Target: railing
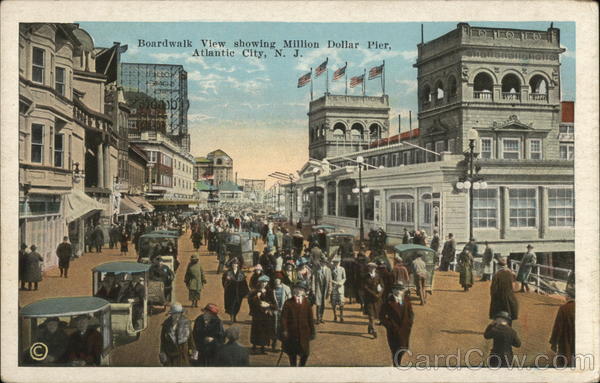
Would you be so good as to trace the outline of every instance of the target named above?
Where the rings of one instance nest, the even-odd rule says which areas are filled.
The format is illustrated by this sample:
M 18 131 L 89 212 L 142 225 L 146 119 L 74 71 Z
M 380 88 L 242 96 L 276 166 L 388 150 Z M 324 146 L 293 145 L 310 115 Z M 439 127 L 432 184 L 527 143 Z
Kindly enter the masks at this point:
M 485 100 L 492 100 L 492 93 L 489 91 L 474 91 L 473 93 L 473 97 L 476 99 Z
M 521 97 L 520 98 L 520 94 L 511 92 L 502 92 L 502 99 L 506 100 L 515 101 L 520 101 Z
M 548 97 L 547 94 L 539 93 L 532 93 L 529 95 L 529 99 L 533 101 L 547 101 Z

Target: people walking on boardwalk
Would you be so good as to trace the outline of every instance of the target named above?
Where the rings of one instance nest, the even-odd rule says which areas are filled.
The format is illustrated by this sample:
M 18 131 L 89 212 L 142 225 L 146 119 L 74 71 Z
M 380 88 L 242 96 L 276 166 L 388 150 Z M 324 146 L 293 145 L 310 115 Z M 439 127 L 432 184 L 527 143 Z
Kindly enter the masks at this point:
M 197 252 L 202 244 L 202 231 L 198 229 L 193 232 L 191 237 L 194 249 L 195 249 Z
M 515 330 L 510 326 L 511 318 L 510 314 L 504 311 L 500 311 L 494 315 L 494 320 L 486 327 L 484 334 L 484 339 L 493 339 L 493 345 L 488 358 L 488 367 L 508 367 L 513 365 L 513 354 L 512 347 L 521 347 L 521 342 Z
M 527 247 L 527 252 L 523 255 L 517 276 L 517 281 L 521 283 L 521 287 L 520 292 L 529 292 L 529 288 L 528 284 L 529 278 L 533 268 L 537 263 L 537 259 L 536 255 L 533 251 L 533 247 L 530 243 Z
M 65 236 L 62 243 L 58 245 L 56 252 L 58 259 L 58 264 L 60 273 L 60 277 L 68 278 L 68 272 L 71 258 L 73 254 L 72 246 L 69 242 L 69 237 Z
M 325 262 L 319 259 L 314 259 L 313 264 L 311 286 L 314 298 L 314 303 L 316 306 L 316 324 L 324 323 L 323 318 L 326 301 L 331 294 L 332 278 L 332 273 L 330 268 L 325 263 Z
M 273 311 L 276 310 L 272 292 L 268 290 L 268 286 L 270 278 L 264 274 L 258 280 L 258 285 L 256 289 L 250 292 L 248 296 L 248 301 L 250 309 L 250 315 L 252 318 L 250 337 L 250 341 L 252 345 L 252 351 L 256 352 L 258 347 L 260 347 L 260 353 L 266 353 L 265 349 L 275 338 L 275 316 Z
M 191 302 L 191 307 L 198 307 L 198 302 L 201 297 L 201 291 L 206 283 L 206 281 L 203 269 L 199 262 L 199 258 L 197 254 L 193 254 L 188 265 L 184 278 L 184 282 L 188 290 L 188 298 Z
M 473 273 L 473 255 L 469 249 L 465 248 L 460 254 L 457 261 L 458 263 L 460 274 L 459 282 L 465 292 L 466 292 L 472 287 L 474 282 Z
M 403 283 L 397 282 L 392 287 L 392 293 L 386 297 L 381 307 L 379 314 L 379 320 L 386 329 L 388 346 L 389 346 L 394 366 L 400 366 L 401 360 L 404 354 L 408 350 L 409 344 L 410 336 L 414 319 L 414 314 L 411 303 L 409 298 L 408 291 Z
M 221 274 L 223 271 L 225 264 L 227 261 L 227 256 L 228 252 L 227 250 L 227 246 L 224 240 L 225 239 L 221 239 L 218 246 L 217 253 L 218 266 L 217 269 L 217 274 Z
M 426 302 L 427 298 L 427 292 L 425 291 L 426 281 L 428 281 L 428 272 L 425 263 L 422 258 L 422 253 L 418 252 L 416 258 L 412 262 L 413 273 L 414 281 L 417 291 L 419 297 L 423 306 Z
M 225 330 L 224 335 L 226 342 L 218 349 L 214 359 L 214 367 L 245 367 L 249 366 L 249 353 L 247 348 L 239 344 L 238 342 L 240 335 L 240 328 L 237 326 L 231 326 Z
M 34 244 L 29 247 L 31 251 L 25 255 L 24 262 L 25 267 L 23 277 L 23 281 L 27 283 L 27 290 L 34 290 L 38 290 L 38 284 L 42 279 L 41 263 L 43 262 L 42 256 L 37 252 L 37 248 Z
M 190 319 L 185 316 L 183 306 L 179 303 L 172 303 L 168 318 L 162 323 L 161 328 L 159 352 L 159 359 L 162 365 L 166 367 L 181 367 L 189 365 L 190 357 L 197 360 L 197 352 L 195 348 Z
M 334 322 L 338 320 L 337 310 L 339 307 L 339 318 L 340 322 L 344 322 L 344 306 L 345 294 L 346 272 L 344 268 L 340 265 L 340 257 L 335 257 L 332 261 L 333 265 L 331 272 L 332 279 L 331 300 L 332 309 L 334 316 Z
M 194 323 L 193 332 L 194 345 L 198 354 L 197 362 L 191 364 L 196 364 L 200 366 L 206 367 L 214 365 L 214 360 L 217 351 L 224 341 L 224 330 L 222 322 L 218 316 L 219 310 L 215 304 L 209 303 L 203 309 L 203 313 L 196 318 Z
M 26 256 L 29 251 L 27 245 L 23 242 L 20 247 L 20 249 L 18 253 L 18 273 L 19 277 L 20 287 L 21 290 L 25 290 L 25 282 L 24 278 L 26 267 Z
M 128 252 L 128 243 L 130 239 L 130 234 L 128 233 L 130 232 L 125 229 L 123 229 L 122 233 L 121 233 L 119 241 L 120 241 L 120 251 L 122 256 L 126 256 Z
M 364 294 L 363 301 L 364 302 L 363 309 L 363 313 L 368 316 L 368 333 L 372 335 L 375 339 L 377 336 L 377 332 L 374 326 L 374 319 L 378 317 L 379 310 L 383 291 L 383 282 L 376 270 L 378 266 L 371 261 L 368 265 L 368 273 L 364 276 L 362 289 Z
M 483 272 L 480 281 L 489 281 L 493 272 L 493 264 L 494 256 L 492 248 L 489 246 L 489 242 L 485 240 L 485 247 L 482 258 L 483 268 Z
M 435 251 L 436 255 L 436 258 L 440 248 L 441 243 L 440 242 L 440 238 L 437 230 L 433 230 L 433 234 L 430 243 L 430 248 Z
M 515 281 L 515 277 L 512 271 L 506 266 L 506 257 L 501 257 L 498 261 L 499 270 L 495 274 L 493 277 L 490 289 L 490 299 L 489 318 L 493 320 L 497 313 L 503 311 L 508 313 L 511 321 L 518 319 L 519 305 L 513 289 L 513 284 Z
M 442 251 L 442 255 L 439 270 L 442 271 L 448 271 L 450 263 L 453 261 L 456 253 L 456 243 L 453 234 L 449 232 L 448 239 L 444 244 Z
M 104 234 L 102 229 L 100 225 L 98 224 L 97 223 L 92 233 L 92 239 L 97 253 L 101 253 L 104 242 Z
M 556 354 L 556 363 L 555 367 L 574 367 L 575 363 L 575 293 L 573 289 L 567 288 L 567 302 L 561 305 L 557 312 L 550 339 L 551 348 Z
M 392 274 L 394 278 L 394 283 L 402 282 L 407 287 L 409 280 L 409 275 L 408 270 L 404 264 L 403 259 L 397 254 L 394 259 L 394 266 L 392 270 Z
M 241 269 L 237 258 L 233 258 L 228 265 L 229 269 L 222 275 L 222 283 L 224 290 L 224 294 L 225 312 L 230 315 L 230 320 L 235 323 L 243 300 L 247 295 L 249 291 L 248 285 L 245 274 Z
M 302 282 L 298 282 L 293 288 L 293 297 L 289 299 L 284 305 L 282 312 L 282 322 L 281 320 L 282 333 L 283 351 L 288 355 L 290 366 L 305 366 L 308 360 L 310 353 L 310 341 L 315 339 L 316 334 L 312 307 L 306 296 L 306 284 Z

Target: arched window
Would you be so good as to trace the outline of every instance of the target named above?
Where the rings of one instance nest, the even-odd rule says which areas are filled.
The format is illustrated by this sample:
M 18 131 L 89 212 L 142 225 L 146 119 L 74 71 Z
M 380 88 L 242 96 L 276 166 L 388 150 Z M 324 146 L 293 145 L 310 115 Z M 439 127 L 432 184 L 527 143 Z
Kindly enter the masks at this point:
M 480 72 L 475 76 L 474 81 L 474 98 L 479 99 L 492 99 L 493 83 L 493 79 L 489 74 L 484 72 Z
M 439 100 L 443 100 L 444 98 L 444 89 L 443 85 L 441 81 L 438 81 L 436 84 L 436 99 Z
M 346 127 L 343 123 L 339 122 L 335 124 L 333 130 L 333 135 L 337 138 L 341 138 L 345 135 L 346 131 Z
M 390 197 L 390 204 L 389 202 L 390 210 L 390 221 L 396 223 L 410 224 L 414 223 L 414 198 L 410 195 L 403 194 L 399 195 L 394 195 Z
M 369 129 L 369 133 L 372 140 L 381 138 L 381 128 L 378 124 L 374 123 L 370 125 Z
M 450 99 L 456 96 L 457 94 L 457 82 L 455 77 L 453 76 L 451 76 L 448 80 L 448 99 Z
M 216 163 L 217 165 L 221 165 L 223 164 L 223 160 L 219 158 L 220 159 L 217 159 Z
M 431 102 L 431 89 L 429 85 L 425 85 L 423 88 L 421 98 L 423 106 L 424 105 L 426 105 Z
M 515 74 L 509 73 L 502 78 L 502 98 L 509 100 L 520 100 L 520 90 L 521 84 L 519 78 Z
M 531 79 L 529 83 L 530 87 L 530 98 L 533 100 L 547 100 L 548 89 L 548 85 L 546 80 L 543 76 L 539 75 L 534 75 Z
M 363 126 L 359 123 L 354 123 L 351 127 L 351 134 L 353 138 L 355 138 L 362 139 L 364 131 L 364 130 Z

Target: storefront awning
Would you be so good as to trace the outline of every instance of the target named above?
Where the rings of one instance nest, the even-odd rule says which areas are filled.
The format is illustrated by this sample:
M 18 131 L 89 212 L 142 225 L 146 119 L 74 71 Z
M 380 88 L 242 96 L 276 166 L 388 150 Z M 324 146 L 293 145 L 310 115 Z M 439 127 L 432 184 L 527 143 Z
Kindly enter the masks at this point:
M 141 208 L 143 212 L 150 212 L 154 211 L 154 206 L 151 204 L 144 198 L 140 196 L 128 196 L 128 198 Z
M 65 195 L 64 206 L 65 218 L 67 222 L 71 222 L 91 212 L 99 210 L 104 210 L 105 206 L 87 195 L 82 191 L 74 190 L 70 193 Z
M 126 195 L 122 195 L 120 202 L 119 215 L 133 215 L 142 213 L 142 208 L 128 196 Z

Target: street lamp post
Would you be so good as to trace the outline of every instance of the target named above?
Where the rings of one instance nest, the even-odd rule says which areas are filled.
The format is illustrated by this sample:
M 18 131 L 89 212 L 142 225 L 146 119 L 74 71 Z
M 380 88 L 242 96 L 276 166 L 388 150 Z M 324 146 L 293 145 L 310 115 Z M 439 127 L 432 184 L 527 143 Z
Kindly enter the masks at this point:
M 314 225 L 316 226 L 318 225 L 317 208 L 317 176 L 319 172 L 320 172 L 318 168 L 314 168 L 313 171 L 314 180 L 313 195 L 313 201 L 312 199 L 313 205 Z
M 456 184 L 457 189 L 461 191 L 468 191 L 469 201 L 469 237 L 467 243 L 473 236 L 473 203 L 474 199 L 473 194 L 473 190 L 485 189 L 487 188 L 487 184 L 479 174 L 480 167 L 479 166 L 475 169 L 474 159 L 478 156 L 474 151 L 475 147 L 475 142 L 477 138 L 477 133 L 473 128 L 469 133 L 469 151 L 465 153 L 466 160 L 468 163 L 468 170 L 466 175 L 462 176 Z
M 359 229 L 360 243 L 363 244 L 364 240 L 364 213 L 363 209 L 364 205 L 364 198 L 363 193 L 367 193 L 370 191 L 368 187 L 363 187 L 362 182 L 362 167 L 364 164 L 364 159 L 362 156 L 358 156 L 356 160 L 358 167 L 359 175 L 358 179 L 359 183 L 357 188 L 352 189 L 352 192 L 359 195 Z

